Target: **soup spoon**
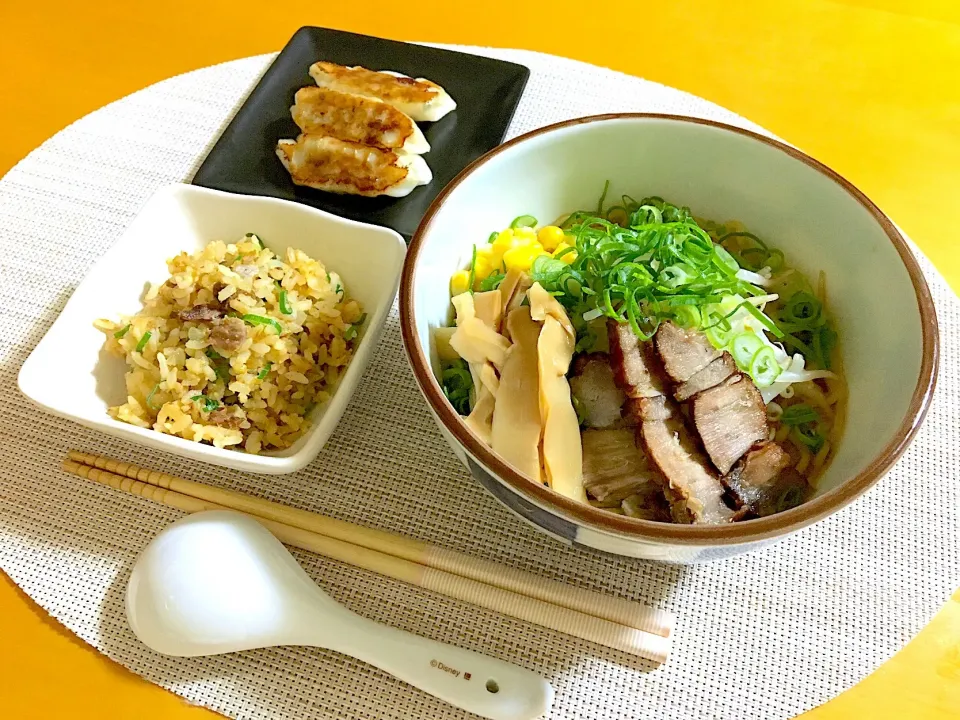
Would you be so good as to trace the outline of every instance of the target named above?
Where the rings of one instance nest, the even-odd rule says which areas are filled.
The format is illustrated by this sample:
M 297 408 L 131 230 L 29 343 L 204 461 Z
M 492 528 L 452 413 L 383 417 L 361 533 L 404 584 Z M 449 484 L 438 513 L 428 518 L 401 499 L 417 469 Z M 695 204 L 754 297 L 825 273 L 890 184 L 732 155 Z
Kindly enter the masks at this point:
M 545 714 L 552 703 L 553 687 L 535 673 L 512 664 L 371 621 L 349 611 L 319 589 L 278 539 L 248 515 L 219 510 L 192 514 L 169 526 L 150 542 L 134 566 L 127 589 L 126 612 L 131 629 L 142 642 L 159 653 L 183 657 L 211 655 L 282 645 L 314 646 L 333 650 L 369 663 L 453 705 L 492 720 L 530 720 Z

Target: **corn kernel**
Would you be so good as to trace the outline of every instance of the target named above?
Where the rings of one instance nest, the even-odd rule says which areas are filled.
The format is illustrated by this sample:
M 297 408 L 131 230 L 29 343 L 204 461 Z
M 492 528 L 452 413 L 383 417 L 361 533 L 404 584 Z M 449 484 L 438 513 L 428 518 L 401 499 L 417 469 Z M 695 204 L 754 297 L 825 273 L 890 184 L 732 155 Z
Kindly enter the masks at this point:
M 499 233 L 491 246 L 496 251 L 504 252 L 512 247 L 514 238 L 513 231 L 508 228 Z
M 465 292 L 469 289 L 468 285 L 469 281 L 469 271 L 461 270 L 462 271 L 455 272 L 451 278 L 450 287 L 451 296 L 456 296 Z
M 535 258 L 543 254 L 542 246 L 535 243 L 530 245 L 517 246 L 509 250 L 504 254 L 503 261 L 508 270 L 525 271 L 529 271 Z
M 565 254 L 561 257 L 559 259 L 569 265 L 575 261 L 577 257 L 576 250 Z M 563 251 L 573 246 L 565 242 L 560 242 L 551 255 L 555 258 Z
M 475 267 L 475 285 L 474 289 L 477 289 L 479 282 L 487 277 L 499 266 L 499 262 L 495 261 L 490 252 L 482 253 L 478 250 Z
M 546 251 L 553 252 L 556 248 L 564 239 L 565 235 L 562 229 L 554 225 L 548 225 L 539 229 L 537 233 L 537 239 Z
M 515 238 L 525 241 L 537 240 L 537 233 L 533 228 L 527 227 L 514 228 L 512 232 Z

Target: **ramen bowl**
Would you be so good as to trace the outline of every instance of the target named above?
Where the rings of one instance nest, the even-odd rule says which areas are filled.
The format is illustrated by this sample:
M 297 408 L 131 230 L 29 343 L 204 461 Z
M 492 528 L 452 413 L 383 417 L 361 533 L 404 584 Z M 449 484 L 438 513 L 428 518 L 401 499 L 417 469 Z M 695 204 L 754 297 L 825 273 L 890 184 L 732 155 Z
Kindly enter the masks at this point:
M 646 114 L 620 114 L 580 118 L 535 130 L 496 148 L 467 167 L 434 201 L 414 237 L 405 260 L 400 293 L 401 324 L 408 358 L 422 394 L 451 448 L 481 486 L 525 521 L 563 541 L 616 554 L 672 562 L 694 562 L 721 558 L 761 547 L 839 511 L 876 483 L 904 452 L 924 418 L 935 384 L 938 353 L 937 319 L 929 291 L 906 240 L 888 218 L 858 189 L 827 167 L 784 143 L 743 129 L 694 118 Z M 567 498 L 519 473 L 471 431 L 447 400 L 438 381 L 439 362 L 432 339 L 434 328 L 450 324 L 450 275 L 468 265 L 473 245 L 484 243 L 491 230 L 506 227 L 515 216 L 529 215 L 550 220 L 577 209 L 594 207 L 607 182 L 610 198 L 657 196 L 691 208 L 696 216 L 721 221 L 737 219 L 786 254 L 789 264 L 813 279 L 823 272 L 828 288 L 827 308 L 836 322 L 840 358 L 849 389 L 844 433 L 810 501 L 772 516 L 721 525 L 689 525 L 655 522 L 614 514 Z

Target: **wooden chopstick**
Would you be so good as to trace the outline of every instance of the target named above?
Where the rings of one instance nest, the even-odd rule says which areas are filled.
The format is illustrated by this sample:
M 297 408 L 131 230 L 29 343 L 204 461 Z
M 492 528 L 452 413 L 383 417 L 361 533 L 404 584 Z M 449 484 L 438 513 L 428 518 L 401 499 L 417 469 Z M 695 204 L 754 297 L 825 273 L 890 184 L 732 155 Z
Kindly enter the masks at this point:
M 76 462 L 241 511 L 398 557 L 422 565 L 451 573 L 625 626 L 669 638 L 676 618 L 672 613 L 635 602 L 574 587 L 529 573 L 393 533 L 357 525 L 231 490 L 223 489 L 149 470 L 127 463 L 96 455 L 72 451 L 68 457 Z
M 670 651 L 671 639 L 629 627 L 441 570 L 266 518 L 253 516 L 285 544 L 306 550 L 478 606 L 662 664 Z M 190 513 L 208 510 L 237 510 L 231 507 L 140 481 L 67 458 L 63 463 L 64 470 L 92 481 Z

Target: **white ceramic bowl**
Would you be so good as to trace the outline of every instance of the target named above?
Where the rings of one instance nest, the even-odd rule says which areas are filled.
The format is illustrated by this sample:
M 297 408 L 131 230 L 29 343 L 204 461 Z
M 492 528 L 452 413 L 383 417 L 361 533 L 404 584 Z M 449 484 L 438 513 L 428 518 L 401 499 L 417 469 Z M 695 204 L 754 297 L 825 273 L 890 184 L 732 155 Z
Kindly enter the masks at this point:
M 365 369 L 396 294 L 405 248 L 402 238 L 392 230 L 347 220 L 303 205 L 277 199 L 231 194 L 188 185 L 171 185 L 153 195 L 113 247 L 94 266 L 20 370 L 18 382 L 21 391 L 36 404 L 54 414 L 152 448 L 235 469 L 276 474 L 297 471 L 315 458 L 336 426 Z M 290 449 L 258 455 L 218 448 L 116 421 L 107 414 L 107 407 L 125 402 L 124 361 L 103 351 L 104 335 L 93 327 L 94 320 L 138 312 L 146 282 L 163 282 L 169 275 L 165 261 L 182 251 L 195 252 L 212 240 L 234 242 L 248 232 L 254 232 L 279 256 L 290 247 L 300 249 L 341 275 L 349 295 L 359 300 L 368 315 L 354 356 L 331 400 L 313 411 L 310 428 Z
M 409 248 L 401 284 L 401 320 L 408 357 L 423 394 L 452 447 L 480 483 L 514 511 L 543 530 L 565 540 L 619 554 L 683 562 L 722 557 L 751 549 L 801 528 L 841 508 L 870 487 L 900 456 L 922 421 L 934 387 L 938 352 L 937 322 L 931 297 L 914 257 L 896 228 L 864 195 L 837 174 L 797 150 L 763 136 L 714 122 L 671 116 L 624 114 L 577 119 L 540 129 L 510 141 L 477 160 L 450 183 L 431 206 Z M 468 264 L 472 244 L 485 242 L 489 231 L 505 227 L 515 217 L 527 213 L 548 222 L 571 210 L 594 207 L 607 180 L 611 197 L 657 195 L 692 208 L 698 216 L 719 220 L 736 219 L 786 253 L 788 262 L 814 279 L 822 269 L 827 276 L 828 308 L 837 321 L 841 352 L 850 391 L 846 432 L 814 498 L 800 507 L 769 517 L 721 526 L 686 526 L 632 519 L 576 503 L 526 479 L 474 435 L 446 402 L 436 378 L 437 363 L 431 330 L 448 322 L 450 274 Z

